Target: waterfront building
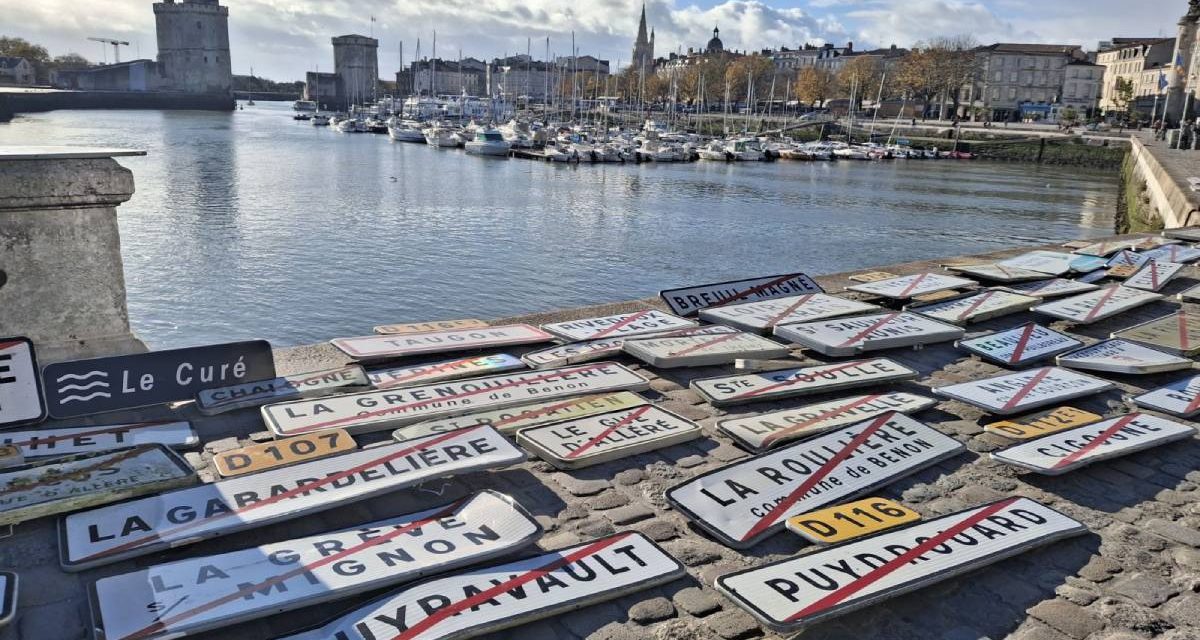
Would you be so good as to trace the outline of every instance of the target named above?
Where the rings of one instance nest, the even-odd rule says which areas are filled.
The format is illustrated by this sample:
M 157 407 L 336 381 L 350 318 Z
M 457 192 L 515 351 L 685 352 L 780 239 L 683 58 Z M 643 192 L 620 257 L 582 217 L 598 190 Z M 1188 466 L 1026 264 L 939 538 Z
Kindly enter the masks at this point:
M 964 102 L 983 111 L 983 117 L 994 121 L 1041 120 L 1055 120 L 1063 107 L 1064 83 L 1073 82 L 1072 104 L 1084 105 L 1090 100 L 1093 104 L 1099 97 L 1100 78 L 1096 77 L 1097 70 L 1087 67 L 1088 57 L 1079 45 L 1001 43 L 977 48 L 977 73 L 974 81 L 964 88 L 967 97 Z
M 35 81 L 35 71 L 33 65 L 26 59 L 22 57 L 0 56 L 0 85 L 32 85 Z
M 631 59 L 631 66 L 636 69 L 653 69 L 655 64 L 655 36 L 653 30 L 647 31 L 647 21 L 645 3 L 642 8 L 637 37 L 633 49 Z
M 1093 62 L 1089 60 L 1073 60 L 1067 64 L 1064 73 L 1064 79 L 1060 102 L 1063 108 L 1073 108 L 1081 118 L 1094 114 L 1098 107 L 1102 94 L 1103 83 L 1105 76 L 1105 67 L 1097 62 Z
M 689 47 L 686 54 L 671 53 L 668 57 L 658 59 L 655 64 L 655 68 L 658 75 L 668 77 L 692 65 L 701 63 L 712 58 L 732 58 L 744 55 L 738 52 L 727 50 L 719 36 L 719 27 L 714 27 L 713 35 L 706 44 L 704 48 L 699 50 Z
M 488 63 L 472 58 L 467 58 L 460 61 L 453 61 L 441 59 L 428 59 L 415 62 L 409 67 L 413 85 L 413 93 L 417 95 L 459 95 L 482 96 L 488 95 Z
M 823 48 L 806 43 L 801 48 L 793 49 L 784 46 L 777 50 L 763 51 L 764 55 L 769 56 L 778 70 L 797 71 L 804 68 L 815 66 Z
M 528 55 L 523 54 L 502 58 L 497 58 L 492 61 L 492 81 L 494 94 L 514 103 L 523 96 L 526 102 L 546 102 L 556 86 L 556 65 L 543 61 L 535 61 Z
M 140 59 L 107 65 L 77 69 L 52 71 L 50 81 L 52 86 L 59 88 L 92 91 L 125 91 L 142 92 L 158 90 L 162 85 L 158 72 L 159 66 L 154 60 Z
M 232 95 L 232 68 L 230 54 L 228 19 L 228 8 L 220 5 L 217 0 L 164 0 L 153 5 L 155 15 L 158 53 L 157 70 L 161 79 L 155 88 L 186 93 Z
M 1135 97 L 1152 96 L 1160 93 L 1160 74 L 1167 72 L 1176 43 L 1174 38 L 1116 38 L 1103 44 L 1108 46 L 1098 51 L 1096 62 L 1105 68 L 1099 107 L 1105 112 L 1117 109 L 1116 88 L 1119 79 L 1132 83 Z

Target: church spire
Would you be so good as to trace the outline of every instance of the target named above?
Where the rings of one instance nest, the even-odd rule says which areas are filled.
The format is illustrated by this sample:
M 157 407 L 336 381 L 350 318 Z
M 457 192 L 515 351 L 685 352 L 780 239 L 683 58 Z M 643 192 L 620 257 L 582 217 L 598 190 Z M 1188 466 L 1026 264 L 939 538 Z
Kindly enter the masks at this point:
M 645 3 L 643 3 L 641 13 L 639 28 L 636 42 L 640 44 L 648 42 L 647 35 L 647 25 L 646 8 Z

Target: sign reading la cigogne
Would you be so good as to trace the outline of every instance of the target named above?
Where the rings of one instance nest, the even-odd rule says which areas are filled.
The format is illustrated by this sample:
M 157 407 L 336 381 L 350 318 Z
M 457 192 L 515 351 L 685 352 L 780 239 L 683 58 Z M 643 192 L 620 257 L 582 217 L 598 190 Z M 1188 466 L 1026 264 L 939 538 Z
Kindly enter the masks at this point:
M 814 293 L 769 300 L 707 308 L 700 312 L 700 318 L 709 322 L 725 324 L 746 331 L 758 333 L 768 333 L 776 326 L 879 311 L 879 306 L 825 294 Z
M 648 334 L 697 326 L 696 322 L 656 310 L 645 310 L 611 316 L 590 318 L 542 325 L 542 329 L 568 341 L 574 342 Z
M 512 435 L 523 428 L 580 418 L 648 404 L 648 400 L 634 393 L 622 391 L 614 393 L 591 395 L 519 405 L 514 407 L 422 422 L 400 428 L 391 434 L 398 441 L 411 440 L 420 437 L 476 426 L 491 426 L 506 435 Z
M 1175 441 L 1195 437 L 1197 431 L 1194 427 L 1147 414 L 1135 413 L 1058 433 L 992 453 L 993 459 L 1046 475 L 1058 475 L 1099 461 L 1121 456 Z
M 788 274 L 716 283 L 661 291 L 660 296 L 675 314 L 685 317 L 695 315 L 700 311 L 710 307 L 765 300 L 805 294 L 824 293 L 823 289 L 811 278 L 806 274 L 797 272 Z
M 722 420 L 717 423 L 718 429 L 749 450 L 760 452 L 793 440 L 801 439 L 846 425 L 856 423 L 882 413 L 892 411 L 905 414 L 917 413 L 938 403 L 935 399 L 904 392 L 884 392 L 880 393 L 855 396 L 762 414 L 739 417 Z
M 762 373 L 718 377 L 693 380 L 689 386 L 714 406 L 725 406 L 829 392 L 884 383 L 914 379 L 919 375 L 916 371 L 889 359 L 879 358 L 868 360 L 771 371 Z
M 510 466 L 525 459 L 525 455 L 491 427 L 476 427 L 402 443 L 387 445 L 171 492 L 70 515 L 60 521 L 60 549 L 64 569 L 76 571 L 306 515 L 418 484 L 425 480 L 478 470 Z
M 237 409 L 260 406 L 267 403 L 296 398 L 325 394 L 344 387 L 368 385 L 367 376 L 360 365 L 352 365 L 332 369 L 285 376 L 231 386 L 202 390 L 197 395 L 197 407 L 203 415 L 215 415 Z
M 553 340 L 554 336 L 531 325 L 519 324 L 473 329 L 459 329 L 395 335 L 382 335 L 332 339 L 331 344 L 355 360 L 366 361 L 402 358 L 412 356 L 548 342 Z

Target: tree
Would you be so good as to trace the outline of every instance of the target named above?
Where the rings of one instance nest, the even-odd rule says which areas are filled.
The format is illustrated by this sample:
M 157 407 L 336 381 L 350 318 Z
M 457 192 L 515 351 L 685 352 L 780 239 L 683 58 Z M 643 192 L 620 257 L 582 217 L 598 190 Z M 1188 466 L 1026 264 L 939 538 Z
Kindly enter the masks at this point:
M 951 100 L 956 114 L 959 110 L 963 88 L 973 83 L 980 70 L 979 58 L 976 53 L 978 46 L 977 40 L 972 35 L 959 35 L 948 37 L 940 37 L 930 40 L 925 46 L 933 56 L 936 91 L 942 98 L 943 108 L 947 99 Z
M 1114 94 L 1112 99 L 1117 111 L 1122 114 L 1127 114 L 1133 111 L 1135 104 L 1134 94 L 1135 88 L 1132 80 L 1120 77 L 1117 77 L 1114 87 Z
M 1069 128 L 1074 126 L 1079 120 L 1079 113 L 1075 108 L 1068 107 L 1059 114 L 1059 120 L 1062 125 Z
M 767 97 L 775 70 L 774 63 L 767 57 L 755 54 L 737 58 L 728 64 L 725 74 L 725 80 L 729 83 L 731 99 L 735 101 L 745 98 L 749 87 L 753 86 L 753 96 L 756 101 Z
M 21 38 L 14 37 L 0 36 L 0 56 L 8 56 L 25 58 L 32 64 L 39 82 L 46 82 L 48 75 L 48 67 L 50 60 L 49 52 L 45 47 L 31 43 Z
M 935 57 L 931 51 L 917 48 L 902 58 L 896 68 L 895 84 L 908 98 L 921 101 L 923 105 L 922 118 L 927 116 L 932 97 L 936 94 L 938 87 Z
M 72 52 L 54 57 L 50 64 L 52 68 L 60 70 L 67 70 L 84 69 L 92 66 L 91 62 L 80 54 Z
M 855 96 L 855 104 L 849 105 L 852 110 L 857 109 L 867 95 L 873 96 L 877 94 L 883 72 L 882 65 L 878 57 L 866 55 L 856 56 L 844 65 L 837 77 L 840 93 L 848 97 L 854 92 Z
M 836 79 L 831 71 L 813 66 L 809 66 L 800 70 L 795 81 L 794 91 L 797 99 L 812 106 L 817 106 L 824 103 L 827 98 L 831 95 L 834 89 Z

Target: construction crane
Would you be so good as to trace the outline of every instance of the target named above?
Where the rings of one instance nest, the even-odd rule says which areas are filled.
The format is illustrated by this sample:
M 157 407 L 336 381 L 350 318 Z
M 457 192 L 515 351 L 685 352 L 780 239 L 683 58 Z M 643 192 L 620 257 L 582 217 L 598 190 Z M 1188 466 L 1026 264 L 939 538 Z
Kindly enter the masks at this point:
M 115 63 L 120 63 L 119 46 L 129 46 L 129 42 L 109 38 L 93 37 L 89 37 L 88 40 L 112 45 L 114 50 L 114 59 Z

